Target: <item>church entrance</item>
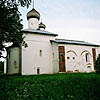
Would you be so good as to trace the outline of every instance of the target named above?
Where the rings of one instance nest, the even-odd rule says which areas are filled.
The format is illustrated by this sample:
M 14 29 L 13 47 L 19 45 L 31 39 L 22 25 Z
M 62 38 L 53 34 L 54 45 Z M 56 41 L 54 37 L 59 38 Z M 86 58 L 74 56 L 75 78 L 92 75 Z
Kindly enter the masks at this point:
M 65 50 L 64 46 L 60 46 L 58 47 L 59 53 L 59 72 L 66 72 L 65 67 Z

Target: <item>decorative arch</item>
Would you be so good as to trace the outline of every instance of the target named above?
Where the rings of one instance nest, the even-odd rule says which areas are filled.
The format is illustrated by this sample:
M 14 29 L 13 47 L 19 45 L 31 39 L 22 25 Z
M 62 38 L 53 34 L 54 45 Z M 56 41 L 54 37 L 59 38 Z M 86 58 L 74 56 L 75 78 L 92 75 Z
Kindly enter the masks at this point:
M 88 52 L 91 57 L 92 57 L 91 53 L 87 50 L 85 50 L 81 53 L 81 57 L 84 52 Z
M 77 56 L 76 52 L 72 50 L 68 50 L 70 51 L 67 51 L 67 53 L 71 52 L 75 54 Z
M 86 64 L 89 65 L 93 65 L 90 63 Z

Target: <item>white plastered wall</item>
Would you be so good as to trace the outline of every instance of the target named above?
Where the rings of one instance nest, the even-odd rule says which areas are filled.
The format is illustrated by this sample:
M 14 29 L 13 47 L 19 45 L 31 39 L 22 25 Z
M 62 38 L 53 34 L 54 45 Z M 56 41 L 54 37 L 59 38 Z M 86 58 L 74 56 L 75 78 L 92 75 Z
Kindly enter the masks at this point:
M 28 28 L 31 29 L 38 29 L 39 26 L 39 22 L 37 18 L 30 18 L 28 21 Z
M 52 46 L 50 40 L 54 40 L 55 38 L 55 36 L 46 35 L 38 34 L 26 34 L 26 36 L 25 40 L 28 45 L 28 47 L 26 48 L 23 47 L 22 50 L 22 75 L 26 75 L 37 74 L 37 69 L 39 69 L 40 73 L 40 74 L 53 73 L 53 57 Z M 42 56 L 40 56 L 40 49 L 42 52 Z
M 59 71 L 59 62 L 58 49 L 58 43 L 52 42 L 52 46 L 53 56 L 53 73 L 58 73 Z
M 65 58 L 66 72 L 68 71 L 77 72 L 93 72 L 94 70 L 93 59 L 92 48 L 96 48 L 96 51 L 98 51 L 98 48 L 97 47 L 87 46 L 80 45 L 66 44 L 59 44 L 59 46 L 64 46 L 65 48 Z M 89 61 L 86 62 L 86 59 L 85 54 L 88 53 L 89 51 Z M 98 55 L 98 52 L 95 53 Z M 74 56 L 75 59 L 73 59 Z
M 20 48 L 18 47 L 14 47 L 9 49 L 9 54 L 7 60 L 8 58 L 7 62 L 8 60 L 7 64 L 8 64 L 6 68 L 8 68 L 6 70 L 8 75 L 9 74 L 19 74 L 20 72 Z

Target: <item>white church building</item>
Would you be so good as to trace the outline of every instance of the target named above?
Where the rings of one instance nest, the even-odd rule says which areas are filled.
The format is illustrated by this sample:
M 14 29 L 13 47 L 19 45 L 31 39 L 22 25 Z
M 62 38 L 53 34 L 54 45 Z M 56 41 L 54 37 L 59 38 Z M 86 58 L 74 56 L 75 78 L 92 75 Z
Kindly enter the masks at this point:
M 27 75 L 44 74 L 48 74 L 64 72 L 94 72 L 94 63 L 98 55 L 99 53 L 100 55 L 100 46 L 95 44 L 89 43 L 84 41 L 80 41 L 64 39 L 57 39 L 58 34 L 56 34 L 46 31 L 45 30 L 46 26 L 41 22 L 39 25 L 40 13 L 33 8 L 32 10 L 27 13 L 28 27 L 28 29 L 25 29 L 21 31 L 24 33 L 26 44 L 27 42 L 27 46 L 26 48 L 22 46 L 23 47 L 19 47 L 13 46 L 9 47 L 7 60 L 4 72 L 8 74 L 16 74 Z

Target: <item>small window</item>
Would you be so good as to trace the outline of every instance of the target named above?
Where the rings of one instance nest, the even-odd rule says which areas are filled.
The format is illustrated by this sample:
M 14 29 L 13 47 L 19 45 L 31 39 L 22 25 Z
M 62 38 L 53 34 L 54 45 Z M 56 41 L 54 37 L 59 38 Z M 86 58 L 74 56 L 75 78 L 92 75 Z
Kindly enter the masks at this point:
M 37 74 L 40 74 L 40 68 L 37 68 Z
M 85 56 L 86 58 L 86 62 L 89 62 L 89 54 L 87 52 Z
M 70 59 L 70 57 L 67 57 L 67 59 Z
M 77 72 L 80 70 L 75 70 Z
M 86 68 L 91 68 L 91 66 L 89 66 Z
M 14 63 L 15 68 L 17 68 L 17 62 L 15 60 Z
M 75 58 L 76 57 L 73 57 L 73 61 Z
M 40 56 L 42 56 L 42 50 L 40 50 Z
M 53 59 L 54 57 L 54 51 L 53 53 Z

